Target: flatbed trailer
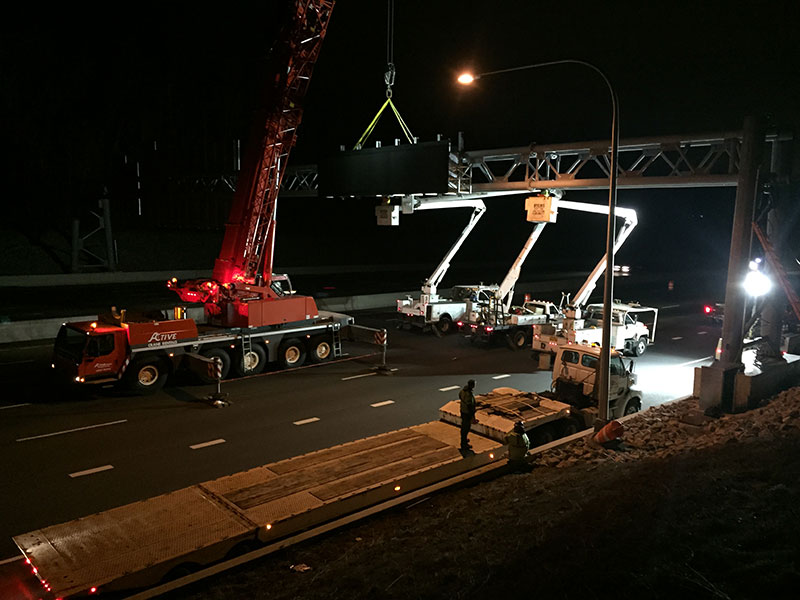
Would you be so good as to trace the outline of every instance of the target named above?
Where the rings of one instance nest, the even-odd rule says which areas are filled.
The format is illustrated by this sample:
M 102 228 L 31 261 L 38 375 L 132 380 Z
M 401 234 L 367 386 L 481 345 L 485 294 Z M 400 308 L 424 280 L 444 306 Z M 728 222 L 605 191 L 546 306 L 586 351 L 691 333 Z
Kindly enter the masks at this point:
M 231 556 L 238 551 L 281 539 L 314 526 L 486 465 L 502 456 L 502 443 L 479 435 L 470 436 L 475 453 L 461 456 L 459 430 L 446 422 L 433 421 L 290 458 L 57 525 L 18 535 L 13 538 L 49 597 L 55 598 L 148 587 Z
M 477 408 L 475 416 L 476 421 L 471 426 L 471 431 L 504 444 L 506 436 L 511 432 L 516 422 L 522 422 L 526 432 L 535 446 L 576 432 L 590 426 L 597 414 L 596 408 L 585 408 L 581 409 L 543 394 L 522 391 L 506 387 L 497 388 L 486 394 L 476 396 Z M 440 409 L 441 420 L 460 427 L 460 401 L 455 400 L 448 403 Z

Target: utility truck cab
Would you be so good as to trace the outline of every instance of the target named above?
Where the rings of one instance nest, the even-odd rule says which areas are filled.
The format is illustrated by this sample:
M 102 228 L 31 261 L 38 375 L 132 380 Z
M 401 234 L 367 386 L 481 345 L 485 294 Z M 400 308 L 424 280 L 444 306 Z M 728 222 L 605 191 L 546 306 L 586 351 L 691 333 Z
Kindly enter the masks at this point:
M 585 408 L 597 404 L 595 384 L 600 363 L 600 346 L 575 344 L 560 347 L 557 352 L 554 365 L 551 389 L 558 400 L 579 408 Z M 619 352 L 612 350 L 610 364 L 609 418 L 616 418 L 636 412 L 641 409 L 641 392 L 633 387 L 637 379 L 633 371 L 634 365 L 632 359 L 626 366 Z

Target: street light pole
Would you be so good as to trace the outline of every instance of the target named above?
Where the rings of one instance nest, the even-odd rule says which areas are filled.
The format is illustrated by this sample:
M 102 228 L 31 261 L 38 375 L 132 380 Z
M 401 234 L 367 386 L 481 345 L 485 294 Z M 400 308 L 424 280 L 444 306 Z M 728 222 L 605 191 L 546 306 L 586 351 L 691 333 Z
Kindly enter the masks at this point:
M 487 72 L 476 75 L 465 73 L 458 77 L 459 83 L 468 84 L 483 77 L 504 73 L 567 64 L 581 65 L 594 71 L 603 79 L 611 96 L 612 110 L 611 145 L 611 155 L 609 167 L 609 189 L 606 249 L 606 266 L 604 283 L 602 349 L 596 387 L 598 395 L 598 420 L 594 428 L 599 428 L 608 421 L 608 412 L 610 380 L 611 334 L 613 291 L 614 250 L 616 232 L 615 215 L 617 188 L 619 115 L 618 98 L 607 76 L 595 65 L 581 60 L 565 59 L 521 66 Z

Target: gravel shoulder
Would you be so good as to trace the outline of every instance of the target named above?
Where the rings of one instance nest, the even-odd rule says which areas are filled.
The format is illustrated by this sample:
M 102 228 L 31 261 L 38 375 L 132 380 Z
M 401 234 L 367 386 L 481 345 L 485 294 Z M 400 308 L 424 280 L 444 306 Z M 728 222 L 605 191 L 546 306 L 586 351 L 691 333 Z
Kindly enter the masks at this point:
M 800 579 L 800 388 L 794 388 L 743 414 L 703 419 L 693 398 L 654 408 L 627 422 L 621 450 L 611 450 L 581 441 L 540 454 L 531 473 L 505 475 L 482 483 L 451 490 L 284 551 L 169 596 L 174 599 L 283 598 L 495 598 L 501 594 L 557 598 L 674 598 L 676 594 L 691 598 L 796 598 Z

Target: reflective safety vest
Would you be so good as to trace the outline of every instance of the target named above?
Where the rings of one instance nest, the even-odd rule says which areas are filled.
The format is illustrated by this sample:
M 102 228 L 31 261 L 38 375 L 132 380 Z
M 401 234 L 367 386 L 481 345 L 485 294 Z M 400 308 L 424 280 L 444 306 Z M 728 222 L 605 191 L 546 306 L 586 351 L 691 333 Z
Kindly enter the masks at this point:
M 506 437 L 506 442 L 508 445 L 508 461 L 519 461 L 524 459 L 530 447 L 529 437 L 524 433 L 519 433 L 512 430 Z

